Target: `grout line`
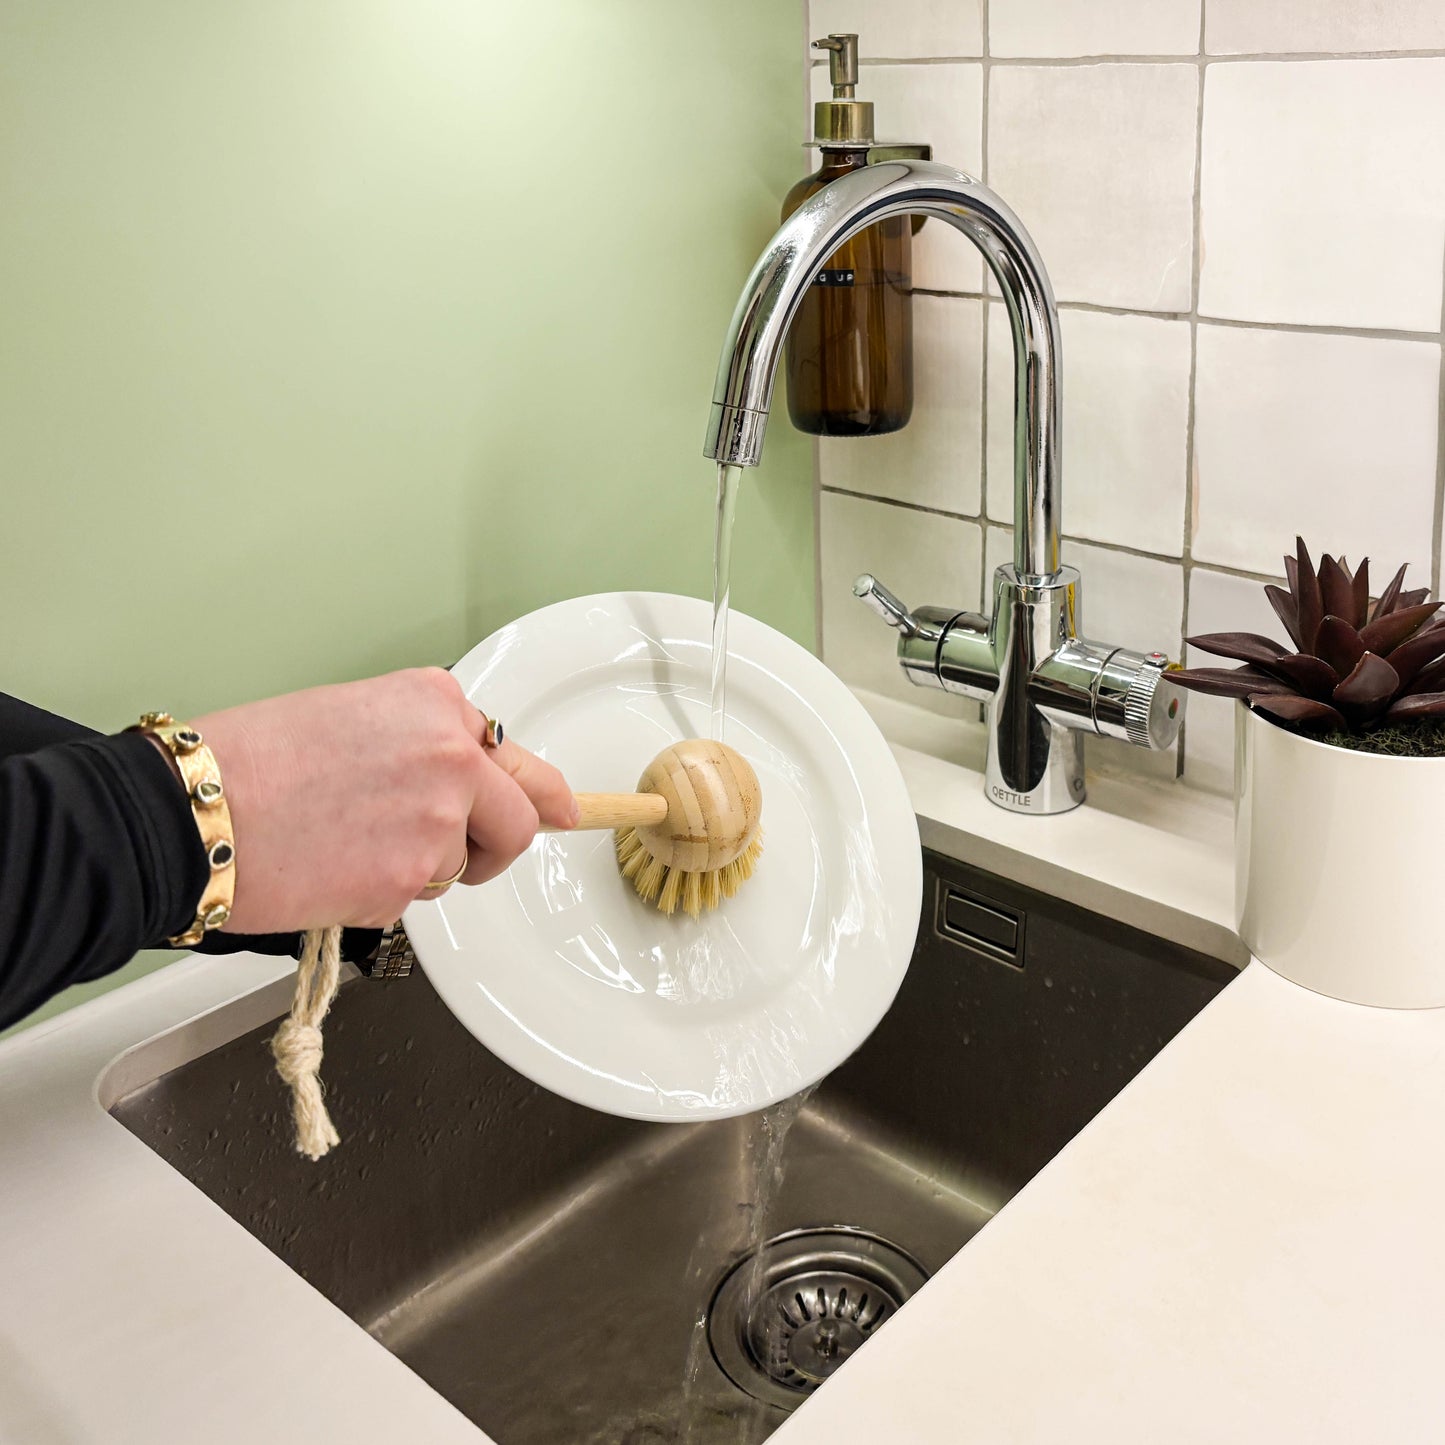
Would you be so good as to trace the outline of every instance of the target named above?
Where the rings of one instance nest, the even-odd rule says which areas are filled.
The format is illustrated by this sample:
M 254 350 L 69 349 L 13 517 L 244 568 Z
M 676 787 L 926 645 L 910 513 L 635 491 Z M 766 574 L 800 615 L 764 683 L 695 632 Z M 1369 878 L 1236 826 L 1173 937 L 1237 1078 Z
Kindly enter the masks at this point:
M 1181 540 L 1182 576 L 1180 630 L 1180 662 L 1185 656 L 1185 638 L 1189 633 L 1189 609 L 1193 571 L 1192 537 L 1196 502 L 1197 460 L 1195 438 L 1198 359 L 1199 309 L 1202 268 L 1202 151 L 1206 73 L 1203 65 L 1207 0 L 1201 0 L 1199 27 L 1195 149 L 1193 158 L 1190 308 L 1188 316 L 1189 336 L 1189 372 L 1186 420 L 1183 536 Z M 1187 762 L 1187 708 L 1176 753 L 1176 778 L 1185 777 Z
M 1196 560 L 1192 564 L 1192 571 L 1211 573 L 1261 583 L 1274 583 L 1278 585 L 1287 585 L 1287 580 L 1283 573 L 1271 573 L 1236 567 L 1229 564 Z
M 901 509 L 979 525 L 983 525 L 987 519 L 981 514 L 964 514 L 922 504 L 831 485 L 820 482 L 820 490 L 824 493 L 855 498 Z
M 810 0 L 804 0 L 801 5 L 802 45 L 802 132 L 805 148 L 814 138 L 813 125 L 811 72 L 819 62 L 813 58 L 816 53 L 812 48 L 811 7 Z M 804 153 L 811 169 L 811 159 Z
M 883 496 L 820 482 L 821 492 L 964 522 L 1011 533 L 1013 529 L 1012 523 L 981 514 L 960 513 L 892 497 Z M 1129 556 L 1179 568 L 1185 562 L 1181 555 L 1160 552 L 1116 542 L 1065 532 L 1060 535 L 1063 542 Z M 1196 567 L 1250 580 L 1278 582 L 1283 580 L 1281 576 L 1235 568 L 1225 564 L 1195 562 Z
M 1181 568 L 1185 560 L 1182 555 L 1159 552 L 1123 543 L 1100 540 L 1076 534 L 1064 534 L 1064 540 L 1073 544 L 1108 551 Z
M 1079 301 L 1061 301 L 1057 303 L 1060 311 L 1078 311 L 1125 317 L 1140 317 L 1172 321 L 1189 321 L 1212 327 L 1416 342 L 1439 345 L 1444 331 L 1426 331 L 1328 324 L 1248 320 L 1213 316 L 1195 311 L 1159 311 Z M 976 297 L 971 293 L 935 292 L 930 294 L 962 296 L 997 303 L 1003 298 L 991 295 Z
M 1171 554 L 1154 551 L 1122 543 L 1101 540 L 1079 534 L 1062 533 L 1060 538 L 1064 542 L 1095 549 L 1107 551 L 1177 567 L 1182 565 L 1183 559 L 1179 554 Z M 1011 533 L 1013 529 L 1011 523 L 989 518 L 985 519 L 988 526 Z
M 1440 344 L 1445 337 L 1445 325 L 1438 331 L 1428 331 L 1327 324 L 1254 320 L 1220 317 L 1192 311 L 1163 311 L 1071 300 L 1057 302 L 1060 311 L 1077 311 L 1124 317 L 1136 317 L 1174 321 L 1197 321 L 1204 326 L 1226 328 L 1285 332 Z M 951 299 L 966 299 L 1001 305 L 1003 299 L 998 295 L 976 292 L 914 287 L 913 294 Z
M 978 301 L 986 301 L 992 298 L 981 292 L 958 291 L 912 286 L 909 293 L 916 296 L 925 296 L 948 299 L 964 299 Z
M 1200 314 L 1197 319 L 1204 325 L 1227 328 L 1263 330 L 1304 334 L 1329 335 L 1402 341 L 1416 341 L 1437 344 L 1441 341 L 1441 332 L 1372 327 L 1354 327 L 1339 325 L 1285 322 L 1258 322 Z
M 967 55 L 912 57 L 859 56 L 860 66 L 880 65 L 929 66 L 978 63 L 982 60 L 1011 67 L 1065 68 L 1109 64 L 1178 64 L 1201 63 L 1205 65 L 1245 63 L 1363 61 L 1443 58 L 1445 53 L 1442 49 L 1395 50 L 1326 52 L 1322 51 L 1231 53 L 1184 52 L 1159 54 L 1127 54 L 1113 53 L 1079 56 L 1013 56 Z M 814 66 L 826 65 L 826 59 L 812 61 Z
M 1107 304 L 1078 301 L 1058 302 L 1059 310 L 1072 310 L 1123 316 L 1141 316 L 1165 320 L 1184 320 L 1191 314 L 1188 310 L 1178 311 L 1158 311 L 1112 306 Z
M 980 330 L 980 444 L 979 449 L 980 511 L 985 520 L 989 513 L 989 434 L 989 345 L 990 311 L 986 304 L 982 311 Z M 990 21 L 990 0 L 980 0 L 981 44 L 981 78 L 980 179 L 984 185 L 989 185 L 989 117 L 991 70 Z M 981 613 L 986 610 L 988 577 L 987 556 L 987 528 L 985 523 L 981 548 L 978 584 L 978 606 Z M 984 261 L 981 299 L 987 300 L 990 289 L 990 274 Z
M 1442 557 L 1442 530 L 1445 526 L 1445 357 L 1442 357 L 1437 445 L 1436 491 L 1434 510 L 1434 531 L 1432 541 L 1432 588 L 1437 599 L 1440 598 Z M 1442 284 L 1442 333 L 1445 333 L 1445 284 Z

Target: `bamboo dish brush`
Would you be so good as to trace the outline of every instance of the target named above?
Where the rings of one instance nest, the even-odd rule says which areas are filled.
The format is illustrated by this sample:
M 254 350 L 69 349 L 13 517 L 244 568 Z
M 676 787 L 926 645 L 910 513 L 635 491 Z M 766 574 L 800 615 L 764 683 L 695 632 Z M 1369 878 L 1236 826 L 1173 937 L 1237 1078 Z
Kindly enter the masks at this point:
M 754 770 L 740 754 L 721 742 L 695 739 L 668 746 L 647 766 L 634 793 L 578 793 L 580 815 L 577 830 L 614 829 L 618 867 L 642 898 L 670 916 L 680 908 L 694 918 L 733 896 L 753 872 L 761 852 L 761 789 Z

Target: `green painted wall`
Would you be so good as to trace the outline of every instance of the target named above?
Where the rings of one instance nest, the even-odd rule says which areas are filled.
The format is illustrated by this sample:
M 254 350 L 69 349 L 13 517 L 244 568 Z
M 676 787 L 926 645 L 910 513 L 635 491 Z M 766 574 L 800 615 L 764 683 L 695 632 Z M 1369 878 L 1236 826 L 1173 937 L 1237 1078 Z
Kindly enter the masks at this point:
M 709 594 L 713 474 L 699 452 L 718 348 L 738 289 L 805 160 L 797 147 L 799 7 L 776 0 L 273 0 L 0 0 L 0 687 L 109 731 L 155 704 L 186 714 L 265 694 L 420 662 L 448 662 L 505 620 L 563 596 L 629 586 Z M 811 463 L 806 441 L 780 423 L 740 502 L 734 602 L 811 645 L 814 587 Z

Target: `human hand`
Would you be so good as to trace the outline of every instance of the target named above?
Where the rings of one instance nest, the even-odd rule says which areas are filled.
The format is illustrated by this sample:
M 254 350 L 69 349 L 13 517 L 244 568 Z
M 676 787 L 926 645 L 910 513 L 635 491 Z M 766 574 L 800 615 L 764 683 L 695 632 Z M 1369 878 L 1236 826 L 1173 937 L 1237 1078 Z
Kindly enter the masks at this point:
M 474 885 L 496 876 L 529 846 L 540 822 L 566 829 L 576 820 L 576 803 L 562 773 L 509 740 L 494 750 L 480 746 L 486 722 L 448 672 L 417 668 L 355 683 L 319 687 L 194 718 L 218 762 L 229 802 L 237 850 L 235 899 L 227 929 L 242 932 L 286 932 L 333 925 L 386 926 L 419 895 L 430 880 L 450 877 L 469 855 L 461 882 Z

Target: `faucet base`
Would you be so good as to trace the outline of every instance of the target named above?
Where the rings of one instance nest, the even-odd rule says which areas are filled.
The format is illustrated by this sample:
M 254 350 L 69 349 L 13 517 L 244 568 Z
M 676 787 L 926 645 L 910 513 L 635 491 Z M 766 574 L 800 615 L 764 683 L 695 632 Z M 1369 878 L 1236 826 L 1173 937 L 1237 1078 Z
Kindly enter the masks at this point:
M 1073 636 L 1078 625 L 1080 577 L 1076 569 L 1065 565 L 1047 580 L 1024 580 L 1010 564 L 998 568 L 993 579 L 992 651 L 998 683 L 985 700 L 989 734 L 984 791 L 991 801 L 1009 811 L 1038 815 L 1067 812 L 1084 801 L 1086 794 L 1083 735 L 1069 720 L 1046 715 L 1034 690 L 1040 665 Z

